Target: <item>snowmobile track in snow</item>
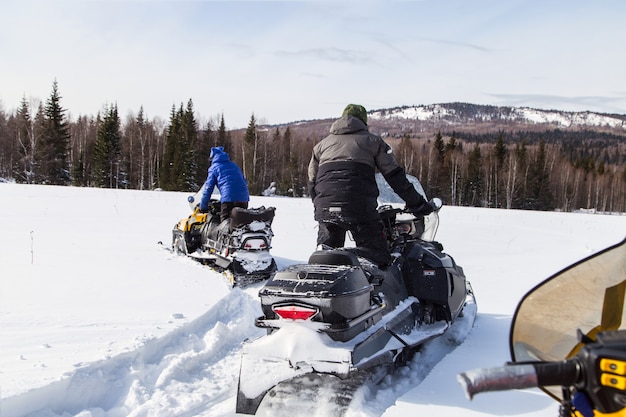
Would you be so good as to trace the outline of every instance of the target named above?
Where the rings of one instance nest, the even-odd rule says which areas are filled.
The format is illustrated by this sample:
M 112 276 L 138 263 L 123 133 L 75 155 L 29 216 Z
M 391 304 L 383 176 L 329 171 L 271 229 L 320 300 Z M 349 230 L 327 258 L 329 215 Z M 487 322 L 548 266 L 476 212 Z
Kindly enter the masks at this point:
M 375 376 L 369 373 L 361 373 L 348 379 L 341 379 L 332 375 L 308 374 L 297 377 L 287 382 L 281 383 L 268 392 L 255 415 L 259 416 L 341 416 L 345 415 L 350 406 L 356 392 L 368 381 Z M 383 374 L 379 372 L 377 378 L 383 378 Z

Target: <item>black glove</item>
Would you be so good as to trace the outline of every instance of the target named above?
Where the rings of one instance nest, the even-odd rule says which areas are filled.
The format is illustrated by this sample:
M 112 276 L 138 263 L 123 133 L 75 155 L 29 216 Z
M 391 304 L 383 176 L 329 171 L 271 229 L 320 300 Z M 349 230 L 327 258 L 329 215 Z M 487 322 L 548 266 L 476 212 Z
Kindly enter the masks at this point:
M 203 209 L 199 207 L 197 208 L 198 212 L 203 213 L 207 213 L 209 212 L 209 208 Z
M 437 208 L 433 201 L 429 201 L 425 201 L 420 205 L 418 206 L 408 207 L 408 211 L 417 216 L 424 216 L 428 215 L 437 209 Z

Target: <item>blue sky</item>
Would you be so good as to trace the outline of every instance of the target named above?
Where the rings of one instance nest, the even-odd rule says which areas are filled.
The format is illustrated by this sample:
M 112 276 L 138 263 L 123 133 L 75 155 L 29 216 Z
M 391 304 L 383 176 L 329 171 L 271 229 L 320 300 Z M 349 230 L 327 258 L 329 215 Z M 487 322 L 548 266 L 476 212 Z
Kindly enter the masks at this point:
M 0 104 L 5 111 L 14 111 L 24 97 L 35 102 L 46 99 L 56 78 L 64 106 L 74 119 L 80 114 L 93 115 L 115 102 L 123 118 L 143 106 L 147 118 L 159 117 L 167 122 L 171 109 L 192 99 L 201 124 L 222 114 L 228 128 L 245 127 L 253 113 L 260 123 L 278 123 L 339 116 L 347 103 L 359 103 L 370 109 L 459 101 L 480 104 L 507 105 L 576 111 L 583 110 L 626 114 L 626 3 L 622 0 L 440 0 L 406 1 L 384 0 L 302 1 L 53 0 L 0 0 Z

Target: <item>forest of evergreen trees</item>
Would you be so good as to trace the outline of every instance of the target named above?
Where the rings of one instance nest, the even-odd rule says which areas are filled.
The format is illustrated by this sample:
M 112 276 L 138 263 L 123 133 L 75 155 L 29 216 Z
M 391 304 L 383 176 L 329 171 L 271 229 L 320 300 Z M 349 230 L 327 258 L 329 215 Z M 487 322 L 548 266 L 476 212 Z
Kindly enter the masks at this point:
M 224 116 L 199 127 L 191 98 L 186 105 L 172 106 L 169 121 L 146 118 L 143 108 L 121 120 L 116 104 L 111 105 L 95 116 L 82 116 L 69 121 L 56 80 L 50 96 L 34 110 L 24 98 L 15 112 L 9 114 L 0 107 L 0 178 L 21 183 L 148 190 L 157 188 L 174 191 L 196 191 L 205 180 L 211 146 L 223 146 L 244 172 L 252 195 L 259 195 L 274 181 L 279 195 L 298 197 L 306 194 L 307 168 L 313 146 L 324 137 L 332 121 L 328 121 L 324 134 L 301 123 L 277 127 L 258 126 L 253 113 L 246 130 L 226 130 Z M 626 212 L 626 137 L 592 132 L 494 132 L 483 135 L 438 131 L 428 139 L 413 137 L 387 138 L 400 164 L 411 174 L 419 178 L 429 196 L 438 196 L 450 205 L 520 209 L 573 211 L 581 208 L 607 212 Z

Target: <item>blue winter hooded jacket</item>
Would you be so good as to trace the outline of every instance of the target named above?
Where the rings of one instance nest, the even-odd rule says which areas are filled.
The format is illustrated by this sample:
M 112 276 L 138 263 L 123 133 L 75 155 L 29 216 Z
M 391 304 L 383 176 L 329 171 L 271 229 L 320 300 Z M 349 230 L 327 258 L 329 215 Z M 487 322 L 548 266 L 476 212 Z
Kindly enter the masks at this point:
M 247 183 L 239 167 L 235 163 L 230 160 L 228 155 L 221 146 L 219 147 L 213 147 L 210 154 L 211 164 L 208 170 L 207 179 L 203 187 L 202 197 L 200 203 L 200 209 L 204 211 L 208 210 L 209 203 L 214 186 L 217 186 L 221 195 L 220 202 L 249 202 L 249 193 Z

